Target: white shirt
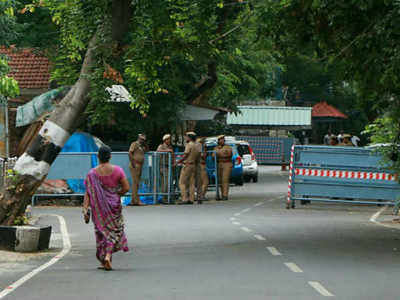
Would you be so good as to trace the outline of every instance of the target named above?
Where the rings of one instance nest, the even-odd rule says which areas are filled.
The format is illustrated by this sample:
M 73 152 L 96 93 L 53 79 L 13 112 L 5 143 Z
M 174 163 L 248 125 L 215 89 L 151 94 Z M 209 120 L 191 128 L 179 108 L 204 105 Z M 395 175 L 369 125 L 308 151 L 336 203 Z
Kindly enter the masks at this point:
M 354 135 L 353 137 L 352 135 L 351 141 L 356 148 L 358 145 L 359 140 L 360 142 L 360 138 Z

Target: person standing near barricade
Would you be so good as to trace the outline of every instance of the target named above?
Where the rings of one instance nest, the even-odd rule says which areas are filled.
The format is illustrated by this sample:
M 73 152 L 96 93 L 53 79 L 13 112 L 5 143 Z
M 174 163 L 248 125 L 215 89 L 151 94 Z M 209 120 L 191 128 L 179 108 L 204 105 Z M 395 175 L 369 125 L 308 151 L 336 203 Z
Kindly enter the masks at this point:
M 351 135 L 349 134 L 343 134 L 342 138 L 342 142 L 337 145 L 340 146 L 348 146 L 352 147 L 354 146 L 352 142 L 351 141 Z
M 225 135 L 221 135 L 217 137 L 218 144 L 215 149 L 216 153 L 218 168 L 218 182 L 221 188 L 222 198 L 216 200 L 228 200 L 229 186 L 229 182 L 232 169 L 233 165 L 232 164 L 232 154 L 233 156 L 232 147 L 225 144 Z
M 207 151 L 205 145 L 205 138 L 198 139 L 198 140 L 200 151 L 200 161 L 198 169 L 197 179 L 197 186 L 196 184 L 198 196 L 201 202 L 205 200 L 205 196 L 207 192 L 209 181 L 206 167 L 206 163 Z
M 198 204 L 202 204 L 203 198 L 202 187 L 201 166 L 201 162 L 202 148 L 203 146 L 201 142 L 202 140 L 203 139 L 200 138 L 196 139 L 195 144 L 196 149 L 199 153 L 198 158 L 195 163 L 195 175 L 192 179 L 192 181 L 190 185 L 195 187 L 196 195 L 196 199 Z
M 171 168 L 171 182 L 172 180 L 173 168 L 175 164 L 175 157 L 171 143 L 171 135 L 166 133 L 163 137 L 163 143 L 158 146 L 157 151 L 158 152 L 170 153 L 170 155 L 164 154 L 160 156 L 160 163 L 161 185 L 162 194 L 166 194 L 170 192 L 168 188 L 169 168 Z M 168 204 L 167 197 L 166 195 L 163 195 L 162 204 Z M 171 156 L 171 160 L 170 159 Z M 170 164 L 171 161 L 171 165 Z
M 146 141 L 146 137 L 143 133 L 138 135 L 138 140 L 134 142 L 130 145 L 129 152 L 129 156 L 130 164 L 129 166 L 131 174 L 132 180 L 132 197 L 130 205 L 135 206 L 141 206 L 145 205 L 140 201 L 138 194 L 139 185 L 142 172 L 142 169 L 145 157 L 145 153 L 149 150 Z
M 195 196 L 195 189 L 194 180 L 196 168 L 196 163 L 199 159 L 200 153 L 195 145 L 196 135 L 194 132 L 187 132 L 185 136 L 186 144 L 184 153 L 182 158 L 178 161 L 178 165 L 179 164 L 183 163 L 184 165 L 181 171 L 179 181 L 179 186 L 181 193 L 182 200 L 177 204 L 193 204 Z

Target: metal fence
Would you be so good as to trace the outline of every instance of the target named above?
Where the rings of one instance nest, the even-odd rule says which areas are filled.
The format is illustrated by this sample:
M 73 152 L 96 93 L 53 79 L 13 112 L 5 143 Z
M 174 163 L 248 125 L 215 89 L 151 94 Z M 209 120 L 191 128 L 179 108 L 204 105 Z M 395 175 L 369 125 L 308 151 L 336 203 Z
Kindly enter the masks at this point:
M 248 142 L 252 148 L 256 156 L 258 164 L 289 164 L 290 160 L 290 152 L 291 148 L 294 143 L 294 138 L 256 136 L 237 136 L 236 139 L 243 140 Z
M 145 160 L 143 164 L 141 179 L 139 185 L 139 194 L 141 201 L 147 204 L 155 204 L 162 201 L 170 203 L 174 202 L 180 196 L 179 185 L 179 177 L 182 166 L 172 162 L 172 153 L 162 152 L 147 152 L 145 156 Z M 93 152 L 86 152 L 84 153 L 60 153 L 50 168 L 47 179 L 61 179 L 69 181 L 77 181 L 81 188 L 78 187 L 76 192 L 69 194 L 35 194 L 32 198 L 32 204 L 33 206 L 37 197 L 51 197 L 80 196 L 84 195 L 84 188 L 83 181 L 90 169 L 98 165 L 97 157 L 97 153 Z M 132 186 L 132 179 L 129 164 L 129 157 L 127 152 L 113 152 L 110 162 L 121 167 L 125 173 L 131 186 Z M 210 166 L 210 172 L 216 175 L 217 170 L 215 166 Z M 130 192 L 122 199 L 127 203 L 130 201 Z M 182 153 L 175 153 L 176 161 L 184 154 Z
M 398 205 L 398 201 L 400 194 L 400 186 L 394 173 L 386 168 L 381 162 L 381 156 L 375 151 L 369 149 L 352 147 L 308 146 L 293 146 L 292 161 L 290 167 L 290 171 L 288 198 L 287 206 L 294 208 L 296 200 L 334 202 L 360 204 L 375 204 Z
M 7 172 L 8 170 L 13 168 L 18 158 L 16 157 L 12 158 L 5 159 L 1 158 L 0 159 L 0 182 L 1 186 L 3 186 L 5 182 L 5 179 L 7 175 Z

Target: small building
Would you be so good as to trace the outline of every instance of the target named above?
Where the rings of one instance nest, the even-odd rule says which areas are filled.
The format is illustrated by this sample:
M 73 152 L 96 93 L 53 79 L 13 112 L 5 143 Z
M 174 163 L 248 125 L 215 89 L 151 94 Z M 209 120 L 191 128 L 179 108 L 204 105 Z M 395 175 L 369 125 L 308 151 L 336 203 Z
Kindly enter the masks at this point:
M 227 124 L 232 126 L 239 130 L 241 135 L 254 135 L 273 136 L 277 137 L 282 136 L 287 136 L 287 130 L 293 131 L 310 130 L 312 126 L 312 120 L 311 115 L 312 111 L 312 107 L 298 107 L 276 106 L 238 106 L 239 113 L 229 113 L 227 117 Z
M 48 91 L 50 84 L 50 61 L 41 52 L 30 48 L 19 49 L 13 48 L 0 47 L 0 55 L 5 55 L 9 59 L 8 63 L 11 70 L 9 76 L 14 78 L 18 83 L 20 90 L 20 95 L 14 99 L 8 99 L 8 105 L 9 109 L 8 114 L 10 156 L 16 156 L 18 144 L 24 133 L 27 127 L 16 128 L 16 113 L 17 107 L 30 101 L 36 96 Z

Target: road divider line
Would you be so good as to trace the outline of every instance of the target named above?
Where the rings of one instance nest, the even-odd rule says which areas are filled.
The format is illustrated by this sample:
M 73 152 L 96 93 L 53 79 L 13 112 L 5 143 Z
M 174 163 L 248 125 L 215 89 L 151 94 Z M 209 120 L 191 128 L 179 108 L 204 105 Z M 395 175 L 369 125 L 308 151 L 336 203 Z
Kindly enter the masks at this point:
M 46 263 L 33 270 L 18 280 L 11 284 L 2 291 L 0 293 L 0 299 L 2 299 L 6 296 L 14 291 L 20 286 L 32 278 L 39 273 L 51 266 L 57 262 L 66 255 L 68 254 L 71 249 L 71 243 L 68 232 L 65 220 L 62 216 L 56 215 L 49 215 L 54 216 L 58 218 L 60 225 L 60 230 L 62 235 L 63 241 L 63 248 L 61 252 L 60 252 L 49 261 Z
M 232 217 L 231 216 L 230 221 L 236 221 L 236 218 Z
M 235 213 L 234 216 L 240 216 L 242 214 L 240 213 Z
M 267 248 L 269 252 L 274 256 L 281 256 L 282 254 L 274 247 L 266 247 L 266 250 Z
M 274 201 L 282 199 L 286 197 L 285 195 L 281 196 L 283 195 L 276 197 L 275 197 L 271 199 L 268 200 L 270 201 Z
M 303 273 L 303 270 L 294 263 L 290 262 L 285 262 L 287 263 L 284 263 L 292 272 L 297 273 Z
M 246 227 L 242 226 L 241 229 L 246 232 L 251 232 L 252 230 Z
M 261 241 L 265 241 L 267 239 L 261 235 L 257 234 L 255 234 L 254 237 L 259 240 Z
M 334 294 L 330 293 L 323 285 L 316 281 L 310 281 L 307 283 L 317 291 L 317 292 L 326 297 L 334 297 Z
M 259 202 L 255 204 L 254 207 L 256 207 L 260 206 L 264 204 L 264 202 Z
M 377 212 L 371 216 L 370 221 L 374 223 L 379 223 L 379 222 L 375 220 L 382 214 L 382 212 L 386 210 L 387 206 L 382 207 L 378 212 Z
M 236 222 L 232 222 L 233 225 L 239 225 L 237 226 L 241 225 L 241 223 L 234 221 Z
M 245 213 L 250 211 L 250 208 L 247 208 L 243 210 L 242 209 L 241 213 Z

